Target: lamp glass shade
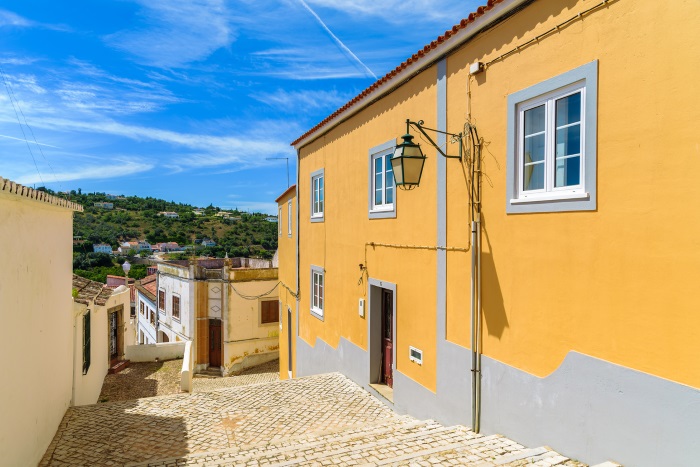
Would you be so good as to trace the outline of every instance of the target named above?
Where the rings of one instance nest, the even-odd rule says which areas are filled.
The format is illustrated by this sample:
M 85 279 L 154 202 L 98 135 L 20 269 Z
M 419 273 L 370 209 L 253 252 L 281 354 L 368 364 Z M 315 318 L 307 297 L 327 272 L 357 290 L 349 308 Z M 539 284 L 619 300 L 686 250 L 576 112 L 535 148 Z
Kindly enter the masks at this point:
M 125 261 L 122 266 L 122 268 L 126 275 L 127 274 L 128 274 L 131 268 L 131 266 L 129 262 L 127 261 Z
M 418 144 L 412 143 L 413 136 L 409 134 L 403 136 L 404 142 L 398 145 L 391 160 L 394 176 L 396 186 L 409 188 L 419 185 L 425 160 L 426 158 L 423 154 Z

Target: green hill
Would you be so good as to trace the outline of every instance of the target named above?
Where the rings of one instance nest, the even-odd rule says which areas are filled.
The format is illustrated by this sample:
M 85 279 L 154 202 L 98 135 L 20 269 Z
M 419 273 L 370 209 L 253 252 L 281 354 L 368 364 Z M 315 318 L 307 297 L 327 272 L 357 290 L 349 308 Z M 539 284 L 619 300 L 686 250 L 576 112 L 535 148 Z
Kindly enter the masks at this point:
M 202 248 L 197 244 L 197 253 L 218 257 L 231 256 L 271 258 L 277 247 L 277 223 L 266 221 L 268 215 L 260 213 L 249 213 L 236 210 L 225 211 L 231 213 L 228 219 L 215 215 L 223 210 L 211 205 L 203 209 L 203 215 L 194 215 L 195 206 L 147 197 L 130 196 L 111 199 L 104 193 L 83 193 L 79 190 L 69 193 L 55 194 L 83 205 L 84 212 L 74 214 L 74 235 L 82 237 L 84 244 L 75 246 L 75 251 L 81 253 L 92 252 L 92 245 L 96 243 L 108 243 L 116 250 L 121 241 L 145 240 L 152 244 L 160 242 L 176 242 L 182 246 L 198 243 L 205 238 L 213 240 L 217 246 Z M 173 219 L 157 214 L 164 211 L 177 212 L 180 218 Z M 100 202 L 113 203 L 113 210 L 93 205 Z

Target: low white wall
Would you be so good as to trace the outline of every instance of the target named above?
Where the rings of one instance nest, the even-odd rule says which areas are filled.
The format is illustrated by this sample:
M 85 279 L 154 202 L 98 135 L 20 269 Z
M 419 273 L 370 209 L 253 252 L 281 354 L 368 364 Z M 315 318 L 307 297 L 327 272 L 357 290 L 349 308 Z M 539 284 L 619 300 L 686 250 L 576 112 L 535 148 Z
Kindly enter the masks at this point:
M 194 364 L 194 355 L 192 351 L 192 344 L 190 340 L 185 343 L 185 349 L 182 368 L 181 373 L 181 391 L 192 392 L 192 383 Z
M 155 361 L 157 357 L 160 360 L 169 360 L 183 358 L 185 351 L 185 342 L 176 342 L 172 343 L 164 343 L 126 346 L 126 351 L 125 358 L 133 362 L 146 362 Z

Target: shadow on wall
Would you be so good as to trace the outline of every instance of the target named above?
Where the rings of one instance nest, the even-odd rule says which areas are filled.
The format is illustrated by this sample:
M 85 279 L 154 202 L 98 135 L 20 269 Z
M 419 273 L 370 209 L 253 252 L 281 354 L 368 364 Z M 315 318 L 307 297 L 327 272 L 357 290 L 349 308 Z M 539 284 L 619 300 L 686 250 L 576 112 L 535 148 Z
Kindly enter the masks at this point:
M 184 417 L 147 415 L 143 412 L 152 411 L 147 402 L 134 400 L 105 404 L 100 404 L 69 408 L 65 415 L 53 440 L 39 466 L 66 465 L 74 462 L 83 465 L 122 465 L 134 462 L 154 461 L 167 458 L 181 458 L 189 453 L 187 425 Z
M 505 329 L 509 327 L 509 323 L 506 314 L 502 292 L 496 268 L 492 246 L 490 242 L 486 226 L 485 217 L 482 212 L 482 241 L 488 245 L 488 252 L 484 251 L 482 243 L 481 267 L 482 265 L 482 310 L 486 323 L 486 329 L 489 335 L 493 336 L 500 339 L 503 334 Z

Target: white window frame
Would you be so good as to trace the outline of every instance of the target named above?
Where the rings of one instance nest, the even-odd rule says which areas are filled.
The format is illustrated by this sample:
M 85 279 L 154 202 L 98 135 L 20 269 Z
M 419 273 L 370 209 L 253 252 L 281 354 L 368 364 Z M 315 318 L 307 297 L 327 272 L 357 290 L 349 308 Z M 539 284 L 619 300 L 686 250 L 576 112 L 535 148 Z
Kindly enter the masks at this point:
M 311 267 L 310 282 L 310 308 L 311 314 L 321 320 L 324 320 L 325 300 L 325 293 L 326 285 L 324 268 L 312 265 Z M 316 285 L 320 283 L 320 292 Z
M 292 238 L 292 231 L 293 225 L 292 221 L 293 217 L 293 210 L 292 199 L 290 199 L 287 204 L 288 205 L 287 214 L 288 220 L 288 237 Z
M 278 213 L 278 236 L 282 237 L 282 210 L 282 206 L 279 206 Z
M 325 180 L 325 169 L 322 168 L 311 173 L 311 181 L 310 185 L 311 191 L 310 209 L 311 217 L 311 222 L 324 222 L 326 201 L 325 190 L 326 183 Z M 318 190 L 322 196 L 322 206 L 319 210 L 316 200 L 316 194 Z M 320 190 L 316 189 L 317 183 L 319 183 L 322 182 Z
M 597 205 L 596 194 L 597 82 L 598 63 L 594 61 L 508 96 L 507 165 L 506 174 L 507 178 L 506 213 L 557 212 L 595 210 Z M 557 100 L 576 93 L 581 91 L 581 149 L 580 184 L 575 186 L 554 187 L 555 151 L 555 136 L 556 128 L 554 107 Z M 523 157 L 524 111 L 545 104 L 545 184 L 543 189 L 523 191 Z
M 392 218 L 396 218 L 397 192 L 395 181 L 392 176 L 393 203 L 386 203 L 386 169 L 394 152 L 396 145 L 395 140 L 390 140 L 382 144 L 374 147 L 369 150 L 368 165 L 368 210 L 370 219 Z M 383 184 L 382 193 L 383 202 L 380 204 L 375 204 L 375 161 L 379 158 L 383 158 L 382 173 Z

